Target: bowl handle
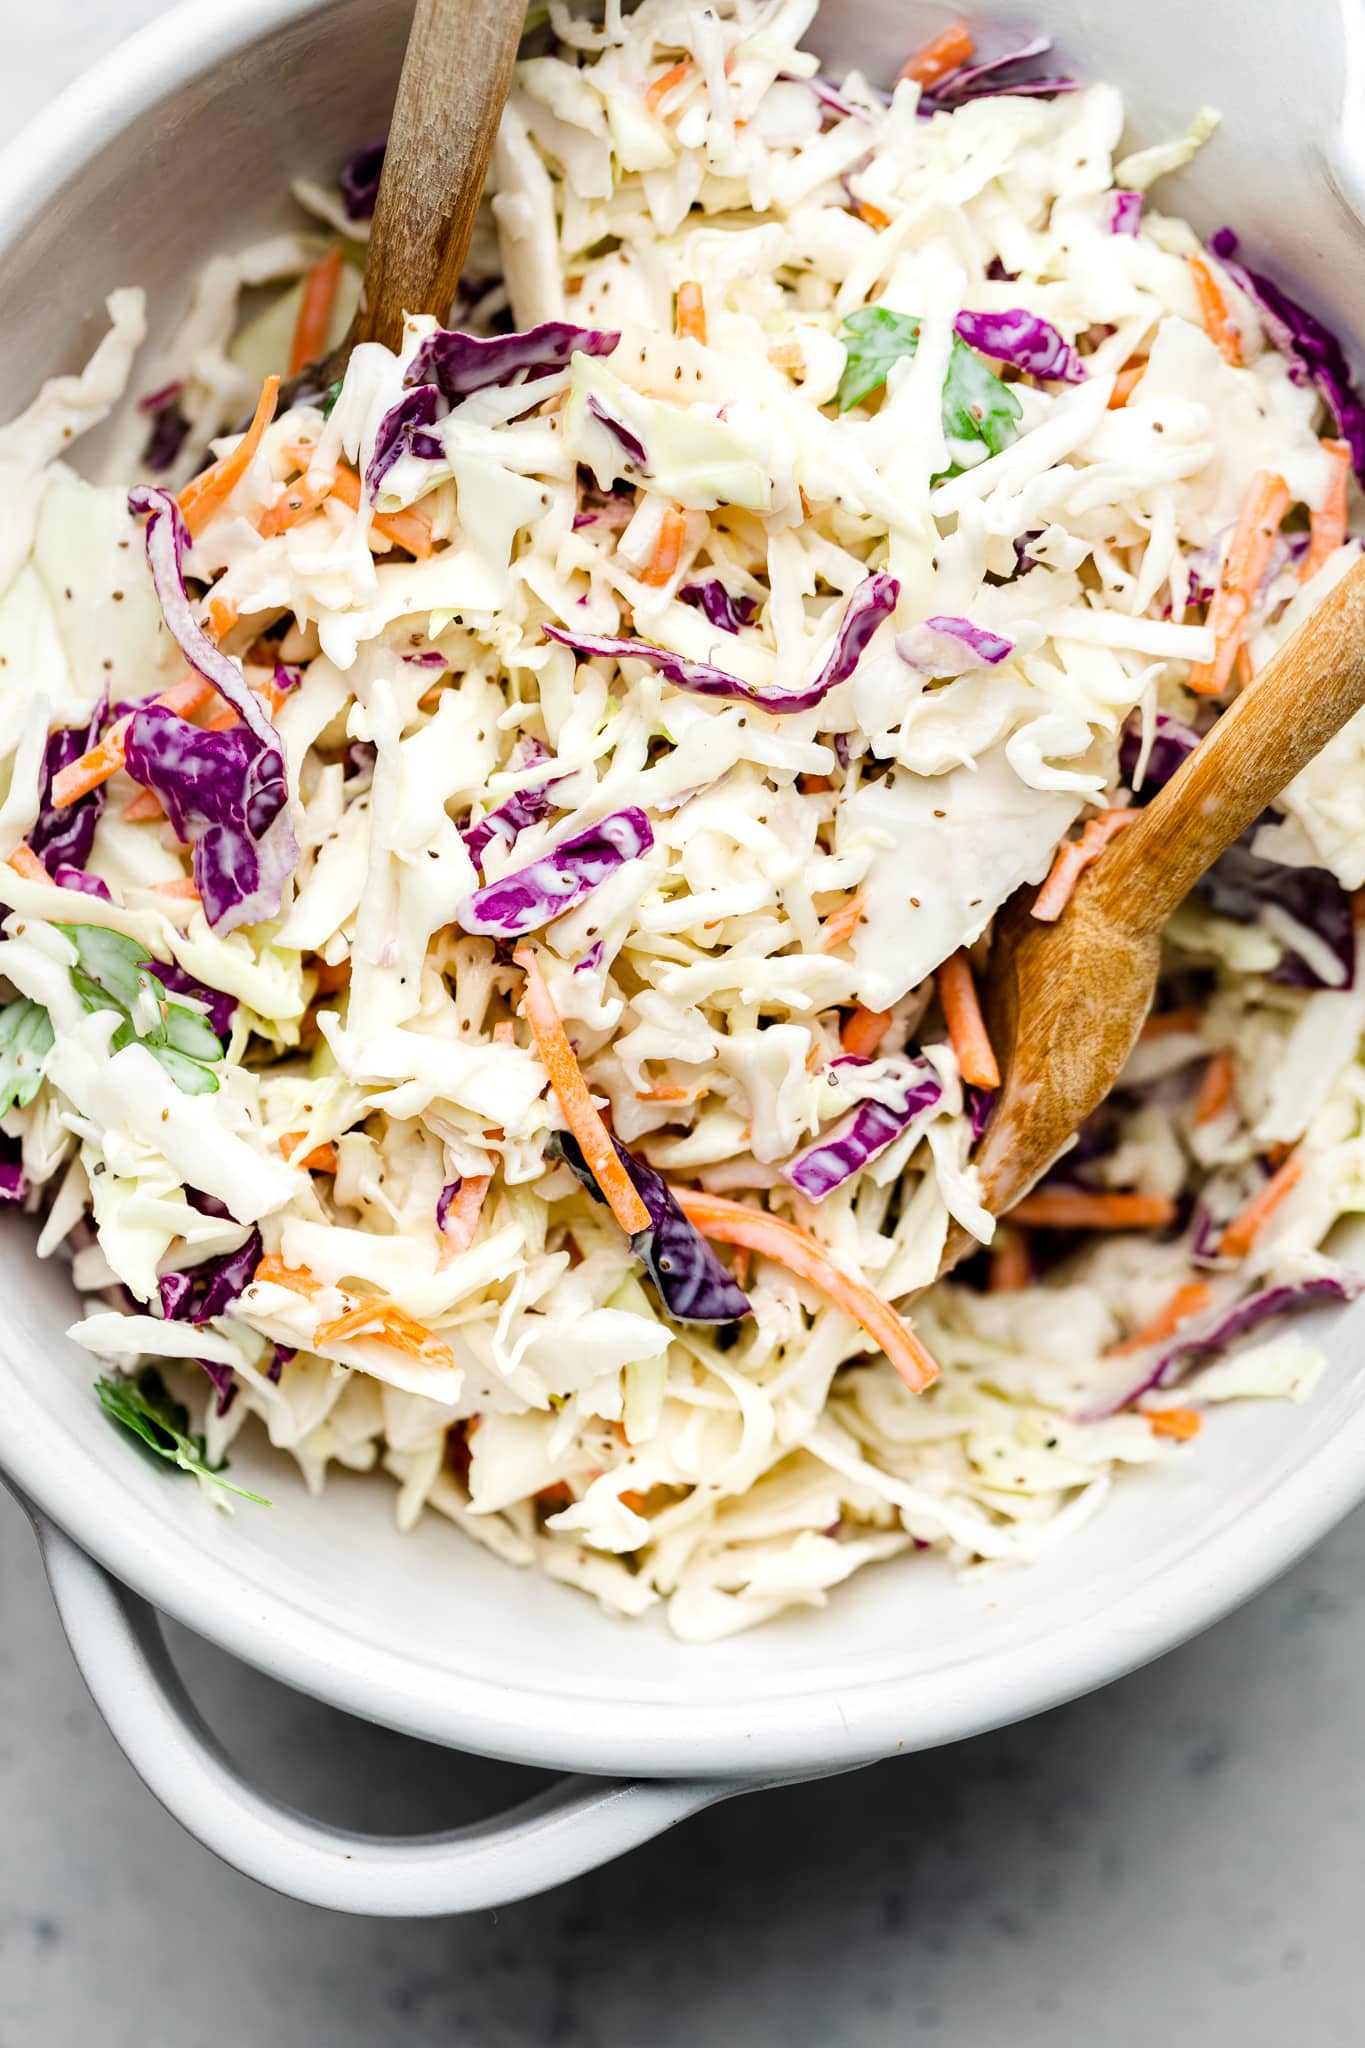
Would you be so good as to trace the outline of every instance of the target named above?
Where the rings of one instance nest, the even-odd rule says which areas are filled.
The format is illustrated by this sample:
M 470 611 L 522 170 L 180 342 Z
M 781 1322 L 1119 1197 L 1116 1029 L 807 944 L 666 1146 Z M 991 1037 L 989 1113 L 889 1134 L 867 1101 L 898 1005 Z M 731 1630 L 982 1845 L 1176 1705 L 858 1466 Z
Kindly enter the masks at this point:
M 188 1831 L 237 1870 L 298 1901 L 359 1914 L 430 1917 L 488 1909 L 541 1892 L 598 1867 L 720 1800 L 759 1788 L 756 1780 L 637 1781 L 565 1775 L 541 1794 L 503 1814 L 437 1836 L 383 1837 L 346 1831 L 300 1814 L 247 1782 L 207 1727 L 173 1666 L 154 1607 L 117 1581 L 50 1522 L 34 1515 L 38 1538 L 55 1603 L 78 1667 L 110 1731 L 149 1789 Z

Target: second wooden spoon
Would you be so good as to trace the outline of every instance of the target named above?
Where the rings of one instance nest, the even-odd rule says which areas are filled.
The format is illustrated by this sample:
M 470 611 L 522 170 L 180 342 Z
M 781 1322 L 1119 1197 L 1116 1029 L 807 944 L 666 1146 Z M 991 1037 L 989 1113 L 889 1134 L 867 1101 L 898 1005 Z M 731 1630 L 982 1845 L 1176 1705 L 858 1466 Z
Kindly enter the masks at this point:
M 1096 865 L 1082 876 L 1071 902 L 1056 923 L 1044 924 L 1031 917 L 1032 891 L 1020 892 L 997 922 L 983 1002 L 1003 1084 L 975 1159 L 986 1207 L 995 1215 L 1006 1215 L 1059 1157 L 1078 1128 L 1113 1088 L 1151 1006 L 1160 957 L 1162 928 L 1199 879 L 1365 703 L 1365 561 L 1362 557 L 1222 717 L 1135 822 L 1114 838 Z M 954 1225 L 942 1260 L 945 1271 L 976 1244 L 967 1232 Z

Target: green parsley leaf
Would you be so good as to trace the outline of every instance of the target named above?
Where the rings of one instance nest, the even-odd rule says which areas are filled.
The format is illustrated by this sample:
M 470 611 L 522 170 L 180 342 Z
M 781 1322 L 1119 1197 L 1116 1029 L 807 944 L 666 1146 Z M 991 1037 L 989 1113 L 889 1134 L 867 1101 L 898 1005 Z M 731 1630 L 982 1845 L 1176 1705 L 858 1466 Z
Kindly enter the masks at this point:
M 14 1107 L 26 1107 L 32 1102 L 41 1084 L 47 1055 L 53 1044 L 53 1031 L 46 1009 L 27 998 L 18 998 L 0 1010 L 0 1115 Z
M 105 1377 L 96 1382 L 96 1393 L 107 1415 L 117 1425 L 129 1431 L 156 1456 L 217 1485 L 237 1497 L 267 1507 L 272 1504 L 260 1496 L 229 1484 L 219 1476 L 224 1467 L 212 1468 L 207 1463 L 204 1437 L 189 1433 L 189 1413 L 170 1393 L 157 1369 L 147 1366 L 135 1378 Z
M 941 422 L 948 441 L 983 443 L 990 454 L 997 454 L 1015 438 L 1022 408 L 1016 396 L 959 337 L 954 337 L 943 389 Z M 841 413 L 883 385 L 893 364 L 917 352 L 921 321 L 876 306 L 859 309 L 845 319 L 846 363 L 837 394 Z
M 123 1017 L 110 1042 L 116 1052 L 133 1043 L 143 1043 L 184 1093 L 195 1094 L 217 1091 L 219 1078 L 210 1068 L 223 1059 L 223 1046 L 204 1013 L 172 998 L 152 970 L 150 956 L 134 941 L 105 927 L 64 925 L 57 927 L 77 950 L 78 962 L 70 971 L 73 984 L 87 1011 L 114 1010 Z
M 320 408 L 323 418 L 328 420 L 338 400 L 342 389 L 342 380 L 338 379 L 330 385 L 321 401 Z

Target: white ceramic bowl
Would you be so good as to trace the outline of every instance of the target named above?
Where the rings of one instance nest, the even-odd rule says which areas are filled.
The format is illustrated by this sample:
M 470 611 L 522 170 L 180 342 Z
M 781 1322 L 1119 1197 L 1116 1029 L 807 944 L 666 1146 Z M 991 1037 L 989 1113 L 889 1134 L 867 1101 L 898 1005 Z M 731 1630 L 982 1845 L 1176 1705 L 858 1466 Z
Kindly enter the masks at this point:
M 22 1225 L 0 1233 L 0 1468 L 32 1506 L 65 1625 L 98 1703 L 148 1784 L 192 1831 L 243 1870 L 298 1897 L 361 1912 L 446 1912 L 493 1904 L 560 1882 L 729 1793 L 950 1741 L 1031 1713 L 1107 1681 L 1208 1625 L 1283 1569 L 1365 1495 L 1365 1381 L 1352 1369 L 1365 1333 L 1365 1303 L 1326 1324 L 1332 1369 L 1310 1403 L 1220 1413 L 1192 1456 L 1126 1482 L 1087 1533 L 1028 1573 L 956 1581 L 936 1564 L 904 1560 L 863 1573 L 822 1614 L 797 1616 L 714 1648 L 683 1647 L 659 1625 L 613 1622 L 577 1594 L 499 1563 L 432 1516 L 412 1538 L 396 1535 L 388 1484 L 339 1477 L 317 1504 L 269 1453 L 240 1455 L 239 1473 L 277 1503 L 227 1518 L 130 1452 L 91 1396 L 91 1361 L 62 1337 L 74 1303 L 63 1273 L 38 1266 Z M 26 400 L 42 376 L 80 363 L 97 333 L 106 290 L 125 281 L 147 285 L 158 320 L 173 318 L 198 261 L 286 219 L 290 175 L 325 170 L 385 124 L 407 19 L 398 0 L 197 0 L 156 23 L 55 104 L 0 163 L 0 245 L 7 288 L 0 380 L 6 414 Z M 1192 170 L 1163 191 L 1206 229 L 1231 216 L 1249 246 L 1348 332 L 1365 333 L 1365 272 L 1351 196 L 1365 186 L 1341 129 L 1341 106 L 1361 105 L 1363 0 L 1312 0 L 1295 15 L 1292 74 L 1279 64 L 1285 13 L 1276 0 L 1151 0 L 1140 10 L 1099 7 L 1092 0 L 977 1 L 970 14 L 991 38 L 1047 25 L 1070 69 L 1124 84 L 1137 137 L 1179 134 L 1202 101 L 1221 105 L 1227 125 Z M 415 1843 L 346 1837 L 274 1806 L 236 1776 L 186 1702 L 162 1649 L 153 1608 L 165 1611 L 267 1672 L 342 1708 L 446 1745 L 576 1774 L 529 1808 L 455 1836 Z M 905 0 L 828 0 L 817 43 L 831 57 L 885 77 L 950 11 Z

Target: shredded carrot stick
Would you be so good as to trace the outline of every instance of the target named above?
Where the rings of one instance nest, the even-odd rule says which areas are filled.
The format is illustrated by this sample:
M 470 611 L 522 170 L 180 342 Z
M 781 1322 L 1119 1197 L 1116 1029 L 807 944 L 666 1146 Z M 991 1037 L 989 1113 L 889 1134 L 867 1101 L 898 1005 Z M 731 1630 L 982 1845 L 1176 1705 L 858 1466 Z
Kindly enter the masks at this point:
M 1032 907 L 1032 916 L 1041 921 L 1052 922 L 1057 920 L 1070 900 L 1082 872 L 1098 859 L 1111 838 L 1119 831 L 1136 820 L 1141 813 L 1135 808 L 1105 810 L 1087 823 L 1080 838 L 1061 847 Z
M 1231 1053 L 1225 1049 L 1214 1053 L 1205 1070 L 1196 1103 L 1195 1116 L 1196 1125 L 1204 1125 L 1219 1117 L 1232 1101 L 1235 1075 L 1235 1064 Z
M 732 1275 L 737 1285 L 743 1290 L 747 1289 L 752 1266 L 753 1254 L 747 1246 L 735 1246 L 730 1264 Z
M 829 951 L 843 944 L 851 938 L 864 916 L 866 905 L 866 893 L 860 890 L 851 893 L 841 905 L 820 923 L 820 949 Z
M 1033 1264 L 1026 1233 L 1021 1229 L 1006 1227 L 999 1228 L 991 1249 L 988 1279 L 988 1292 L 1016 1291 L 1030 1284 L 1033 1277 Z
M 27 845 L 20 843 L 7 858 L 7 864 L 23 878 L 50 885 L 51 878 L 44 864 Z
M 1244 642 L 1238 647 L 1233 666 L 1233 677 L 1237 684 L 1239 692 L 1250 687 L 1255 679 L 1255 673 L 1248 645 Z
M 876 230 L 881 231 L 891 225 L 891 216 L 872 202 L 865 200 L 859 200 L 856 206 L 858 217 Z
M 1144 1414 L 1154 1435 L 1158 1437 L 1168 1437 L 1181 1442 L 1190 1441 L 1200 1432 L 1202 1421 L 1198 1413 L 1188 1408 L 1177 1407 L 1169 1410 L 1154 1410 L 1138 1411 Z
M 1158 1313 L 1125 1340 L 1111 1347 L 1105 1355 L 1109 1357 L 1126 1356 L 1173 1336 L 1181 1323 L 1208 1307 L 1211 1297 L 1210 1289 L 1204 1282 L 1182 1283 Z
M 184 876 L 172 879 L 148 884 L 150 891 L 171 900 L 200 902 L 200 894 L 192 879 Z
M 373 514 L 371 524 L 374 532 L 420 559 L 430 556 L 434 549 L 430 524 L 421 513 L 408 509 L 388 514 Z M 339 462 L 332 475 L 328 494 L 335 497 L 354 511 L 360 511 L 362 503 L 362 488 L 360 476 L 344 462 Z M 286 455 L 306 476 L 315 452 L 312 442 L 293 443 L 286 451 Z
M 189 483 L 179 495 L 179 508 L 191 535 L 197 536 L 226 501 L 249 467 L 274 416 L 280 387 L 278 374 L 265 379 L 252 421 L 234 449 Z
M 337 244 L 307 273 L 290 350 L 287 374 L 295 376 L 323 356 L 338 288 L 343 257 L 341 247 Z
M 912 1392 L 920 1392 L 938 1377 L 938 1366 L 903 1318 L 866 1283 L 851 1277 L 816 1239 L 790 1222 L 735 1200 L 690 1189 L 673 1189 L 687 1217 L 704 1236 L 718 1242 L 743 1247 L 773 1259 L 807 1281 L 857 1321 L 879 1345 Z
M 705 1084 L 695 1084 L 691 1085 L 656 1083 L 645 1089 L 635 1090 L 636 1100 L 658 1103 L 690 1103 L 700 1100 L 708 1091 Z
M 686 537 L 686 520 L 682 511 L 670 506 L 664 512 L 654 550 L 648 563 L 640 572 L 640 581 L 651 587 L 661 587 L 667 584 L 678 570 Z
M 545 1512 L 554 1512 L 573 1503 L 575 1497 L 572 1488 L 566 1480 L 558 1480 L 539 1490 L 534 1496 L 535 1503 Z
M 661 74 L 651 82 L 644 95 L 645 105 L 650 112 L 657 112 L 664 99 L 687 79 L 691 69 L 690 61 L 684 59 Z
M 938 994 L 962 1078 L 973 1085 L 990 1088 L 1000 1087 L 1000 1074 L 981 1011 L 969 958 L 965 950 L 960 950 L 942 963 L 936 973 Z
M 1108 409 L 1121 409 L 1128 404 L 1145 375 L 1147 364 L 1143 362 L 1126 365 L 1118 371 L 1107 405 Z
M 252 1276 L 253 1284 L 272 1284 L 312 1299 L 326 1291 L 325 1283 L 320 1282 L 308 1268 L 290 1268 L 276 1255 L 267 1254 L 259 1262 Z
M 930 40 L 907 60 L 898 74 L 898 80 L 911 79 L 925 87 L 932 86 L 970 61 L 976 50 L 973 38 L 965 24 L 952 25 Z
M 1351 450 L 1346 442 L 1325 438 L 1321 445 L 1333 460 L 1331 483 L 1325 503 L 1321 510 L 1310 513 L 1310 544 L 1300 567 L 1300 581 L 1307 582 L 1347 537 L 1347 496 L 1351 467 Z
M 843 1019 L 840 1029 L 840 1042 L 842 1050 L 846 1053 L 862 1057 L 873 1057 L 893 1021 L 893 1011 L 876 1012 L 859 1003 Z
M 335 1173 L 339 1163 L 335 1142 L 327 1141 L 315 1146 L 304 1156 L 294 1161 L 305 1170 Z M 279 1141 L 279 1148 L 286 1160 L 292 1160 L 300 1145 L 306 1141 L 306 1132 L 298 1131 L 284 1134 Z
M 1192 664 L 1185 685 L 1197 694 L 1218 695 L 1226 688 L 1254 599 L 1268 562 L 1271 548 L 1290 501 L 1288 487 L 1282 477 L 1261 469 L 1252 478 L 1207 617 L 1216 641 L 1213 660 Z
M 315 964 L 316 988 L 318 994 L 327 994 L 335 992 L 349 985 L 352 971 L 350 958 L 346 958 L 333 966 L 320 960 Z
M 515 1027 L 511 1019 L 500 1021 L 494 1024 L 492 1033 L 493 1043 L 500 1045 L 515 1045 Z
M 447 1212 L 442 1234 L 443 1240 L 441 1262 L 443 1266 L 468 1249 L 473 1240 L 482 1208 L 491 1182 L 491 1175 L 465 1177 Z
M 126 733 L 134 714 L 130 713 L 116 722 L 95 746 L 58 774 L 53 781 L 51 800 L 55 808 L 65 807 L 105 782 L 124 765 Z M 149 703 L 169 709 L 187 718 L 216 695 L 213 686 L 204 678 L 196 674 L 187 676 Z
M 1196 1034 L 1200 1031 L 1203 1019 L 1201 1011 L 1191 1005 L 1149 1015 L 1139 1033 L 1139 1043 L 1148 1043 L 1172 1036 Z
M 1233 366 L 1242 366 L 1243 358 L 1239 334 L 1230 316 L 1221 290 L 1212 272 L 1202 256 L 1191 251 L 1186 258 L 1194 285 L 1202 323 L 1224 360 Z
M 800 792 L 807 795 L 826 793 L 832 790 L 833 784 L 828 776 L 813 774 L 800 774 L 797 778 L 797 786 Z
M 454 1366 L 454 1354 L 431 1330 L 392 1302 L 376 1296 L 361 1296 L 340 1316 L 320 1322 L 314 1332 L 312 1342 L 315 1349 L 324 1344 L 369 1337 L 432 1365 Z
M 1010 1212 L 1010 1221 L 1038 1227 L 1076 1229 L 1098 1229 L 1161 1228 L 1175 1220 L 1176 1206 L 1168 1197 L 1130 1192 L 1095 1191 L 1060 1187 L 1038 1190 L 1022 1199 Z
M 235 625 L 239 616 L 239 608 L 235 600 L 213 597 L 209 603 L 209 631 L 212 638 L 220 642 Z
M 592 1101 L 591 1094 L 533 950 L 522 946 L 512 956 L 527 975 L 523 1009 L 565 1121 L 579 1144 L 589 1168 L 621 1227 L 632 1235 L 650 1227 L 650 1215 L 617 1156 L 605 1123 Z
M 256 523 L 257 532 L 265 539 L 291 529 L 309 515 L 331 495 L 332 481 L 328 480 L 314 489 L 300 479 L 288 487 L 276 503 L 261 514 Z
M 1217 1252 L 1220 1257 L 1240 1259 L 1246 1256 L 1262 1229 L 1302 1177 L 1304 1169 L 1301 1158 L 1291 1156 L 1282 1163 L 1258 1192 L 1226 1227 L 1218 1243 Z
M 704 299 L 700 283 L 694 280 L 686 280 L 679 285 L 676 296 L 675 328 L 678 336 L 690 338 L 704 345 L 707 340 L 707 324 Z
M 124 808 L 122 814 L 123 819 L 130 822 L 141 822 L 165 817 L 166 813 L 160 799 L 150 789 L 142 789 Z

